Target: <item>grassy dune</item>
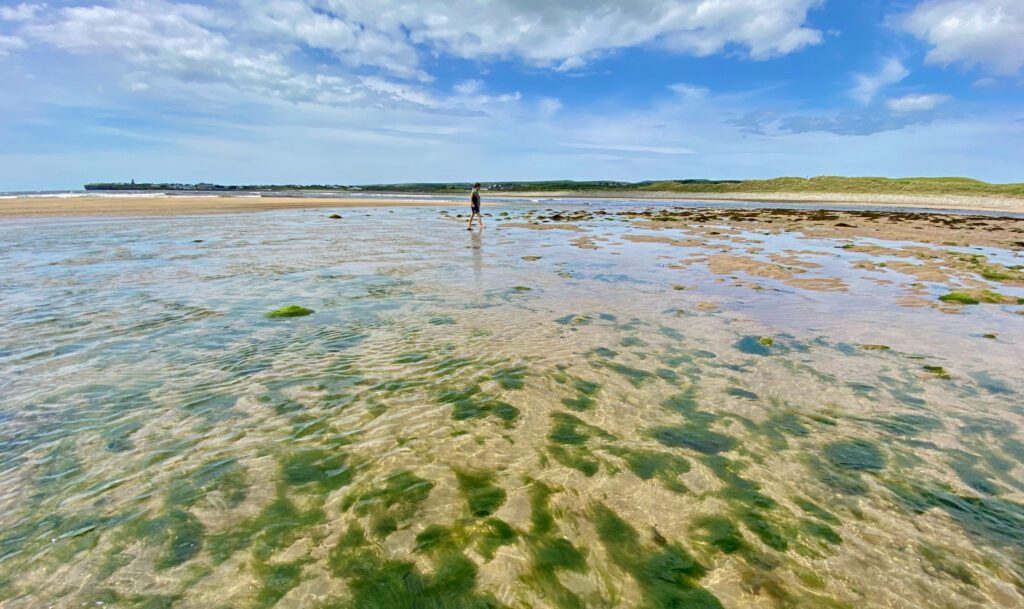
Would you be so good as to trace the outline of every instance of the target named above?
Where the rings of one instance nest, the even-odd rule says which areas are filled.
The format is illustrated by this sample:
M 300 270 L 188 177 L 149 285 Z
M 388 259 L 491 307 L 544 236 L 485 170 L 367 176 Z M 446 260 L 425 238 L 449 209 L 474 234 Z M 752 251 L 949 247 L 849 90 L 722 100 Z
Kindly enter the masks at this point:
M 1024 183 L 1002 184 L 993 184 L 969 178 L 953 177 L 918 178 L 848 177 L 832 176 L 820 176 L 811 178 L 783 177 L 765 180 L 727 181 L 660 181 L 638 184 L 633 187 L 643 191 L 678 192 L 764 193 L 770 192 L 896 194 L 962 195 L 1024 197 Z

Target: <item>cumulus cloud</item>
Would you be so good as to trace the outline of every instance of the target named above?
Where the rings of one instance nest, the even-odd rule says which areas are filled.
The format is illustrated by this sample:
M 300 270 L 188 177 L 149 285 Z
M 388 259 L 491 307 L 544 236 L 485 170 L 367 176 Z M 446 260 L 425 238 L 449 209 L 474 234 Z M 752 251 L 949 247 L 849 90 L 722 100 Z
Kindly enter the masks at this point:
M 854 75 L 854 85 L 850 92 L 851 96 L 863 103 L 870 103 L 884 87 L 902 81 L 910 73 L 898 59 L 888 58 L 882 64 L 878 71 L 870 74 L 860 73 Z
M 25 48 L 27 45 L 23 39 L 13 36 L 0 35 L 0 56 L 7 55 L 12 50 Z
M 727 52 L 762 60 L 820 42 L 821 33 L 806 26 L 807 13 L 822 0 L 606 0 L 596 5 L 589 2 L 522 2 L 518 0 L 375 0 L 243 0 L 206 5 L 164 0 L 112 0 L 105 3 L 73 1 L 71 5 L 54 6 L 23 4 L 3 8 L 2 18 L 21 22 L 14 36 L 4 37 L 0 54 L 25 47 L 25 43 L 44 43 L 73 54 L 102 56 L 129 64 L 122 81 L 136 92 L 184 84 L 231 90 L 296 102 L 378 105 L 410 104 L 438 108 L 446 102 L 415 82 L 428 83 L 433 79 L 422 67 L 423 58 L 447 56 L 476 61 L 510 59 L 557 71 L 576 71 L 595 58 L 621 48 L 646 45 L 699 55 Z M 516 93 L 486 97 L 484 103 L 519 100 Z M 468 97 L 469 92 L 457 90 L 451 98 Z
M 886 106 L 894 112 L 901 113 L 921 112 L 931 110 L 950 99 L 949 96 L 941 94 L 918 94 L 916 95 L 908 95 L 886 100 Z
M 474 59 L 499 57 L 518 58 L 532 64 L 566 70 L 580 68 L 587 60 L 610 50 L 652 43 L 695 55 L 710 55 L 735 45 L 752 59 L 764 59 L 789 53 L 821 41 L 821 32 L 805 26 L 808 11 L 822 3 L 818 0 L 777 0 L 768 4 L 762 0 L 605 0 L 601 2 L 524 2 L 517 0 L 494 0 L 483 4 L 477 0 L 379 0 L 370 4 L 361 0 L 325 0 L 338 15 L 371 26 L 394 38 L 406 30 L 409 40 L 461 58 Z
M 205 6 L 154 0 L 122 0 L 108 6 L 72 6 L 33 19 L 20 30 L 23 36 L 74 54 L 109 57 L 129 64 L 123 80 L 131 91 L 143 91 L 160 88 L 179 90 L 197 85 L 205 96 L 224 91 L 295 102 L 307 102 L 328 105 L 406 105 L 438 107 L 441 101 L 420 87 L 376 77 L 359 77 L 343 70 L 297 67 L 289 56 L 296 50 L 285 44 L 260 44 L 259 40 L 234 39 L 235 23 L 230 17 Z
M 23 3 L 13 6 L 0 6 L 0 21 L 9 21 L 13 22 L 26 21 L 34 17 L 37 12 L 43 8 L 41 5 Z
M 942 65 L 958 64 L 969 67 L 979 65 L 996 74 L 1011 75 L 1019 72 L 1024 65 L 1024 0 L 930 0 L 922 3 L 906 14 L 896 18 L 895 23 L 904 30 L 927 42 L 931 47 L 926 56 L 927 63 Z
M 597 4 L 575 0 L 567 2 L 523 2 L 516 0 L 374 0 L 240 0 L 221 16 L 232 25 L 231 32 L 265 37 L 270 44 L 292 43 L 328 51 L 344 63 L 355 66 L 375 66 L 402 77 L 418 79 L 429 78 L 419 66 L 421 49 L 470 60 L 509 58 L 562 71 L 578 69 L 592 59 L 612 50 L 641 45 L 653 45 L 701 56 L 732 50 L 757 60 L 784 55 L 821 42 L 822 32 L 806 26 L 808 11 L 823 3 L 817 0 L 605 0 Z M 123 0 L 106 7 L 101 5 L 72 7 L 63 11 L 69 20 L 105 11 L 134 13 L 138 19 L 147 19 L 165 11 L 188 17 L 209 17 L 212 10 L 197 6 L 142 0 Z M 33 17 L 36 7 L 25 4 L 6 9 L 4 13 L 26 19 Z

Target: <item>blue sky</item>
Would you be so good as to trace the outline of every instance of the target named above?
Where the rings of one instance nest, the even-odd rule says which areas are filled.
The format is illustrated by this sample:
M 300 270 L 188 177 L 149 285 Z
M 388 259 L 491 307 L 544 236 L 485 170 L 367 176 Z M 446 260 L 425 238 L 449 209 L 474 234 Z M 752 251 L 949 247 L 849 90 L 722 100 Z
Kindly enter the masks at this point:
M 767 178 L 782 175 L 960 175 L 1000 182 L 1024 182 L 1024 3 L 1020 0 L 605 0 L 229 0 L 189 3 L 160 0 L 62 0 L 38 3 L 0 2 L 0 190 L 76 188 L 88 181 L 117 180 L 241 183 L 339 183 L 559 179 Z

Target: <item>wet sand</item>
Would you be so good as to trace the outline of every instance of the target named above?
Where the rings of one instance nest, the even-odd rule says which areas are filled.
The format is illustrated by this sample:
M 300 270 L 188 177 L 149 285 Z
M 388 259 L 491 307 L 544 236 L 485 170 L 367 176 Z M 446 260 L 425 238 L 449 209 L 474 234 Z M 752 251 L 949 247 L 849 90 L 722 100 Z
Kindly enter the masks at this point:
M 370 198 L 243 197 L 239 196 L 104 197 L 100 196 L 19 198 L 0 200 L 0 218 L 119 216 L 157 216 L 254 212 L 291 209 L 311 209 L 361 207 L 386 207 L 467 205 L 466 200 L 457 196 L 446 199 L 403 198 L 399 195 L 394 199 Z M 561 200 L 598 199 L 624 199 L 666 202 L 677 201 L 731 201 L 775 203 L 784 202 L 817 204 L 824 208 L 849 205 L 894 208 L 919 208 L 1017 213 L 1024 213 L 1024 199 L 975 196 L 830 193 L 723 193 L 609 192 L 580 193 L 560 192 L 491 193 L 494 197 L 522 199 L 549 199 L 553 205 Z M 489 206 L 485 197 L 485 208 Z
M 54 197 L 24 198 L 0 200 L 0 218 L 69 217 L 111 216 L 118 217 L 192 215 L 255 212 L 294 209 L 349 208 L 358 207 L 386 207 L 469 205 L 461 201 L 429 200 L 411 198 L 407 199 L 264 197 L 240 197 L 224 196 L 192 197 L 184 196 L 162 197 Z

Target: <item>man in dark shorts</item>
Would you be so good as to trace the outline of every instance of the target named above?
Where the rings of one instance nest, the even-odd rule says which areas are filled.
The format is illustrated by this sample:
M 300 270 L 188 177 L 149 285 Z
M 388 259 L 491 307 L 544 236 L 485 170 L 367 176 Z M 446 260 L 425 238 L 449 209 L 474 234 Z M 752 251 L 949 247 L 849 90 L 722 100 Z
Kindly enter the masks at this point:
M 471 214 L 468 225 L 467 230 L 472 230 L 472 223 L 475 216 L 478 219 L 480 228 L 484 228 L 481 210 L 480 191 L 481 186 L 480 183 L 475 183 L 471 195 Z

